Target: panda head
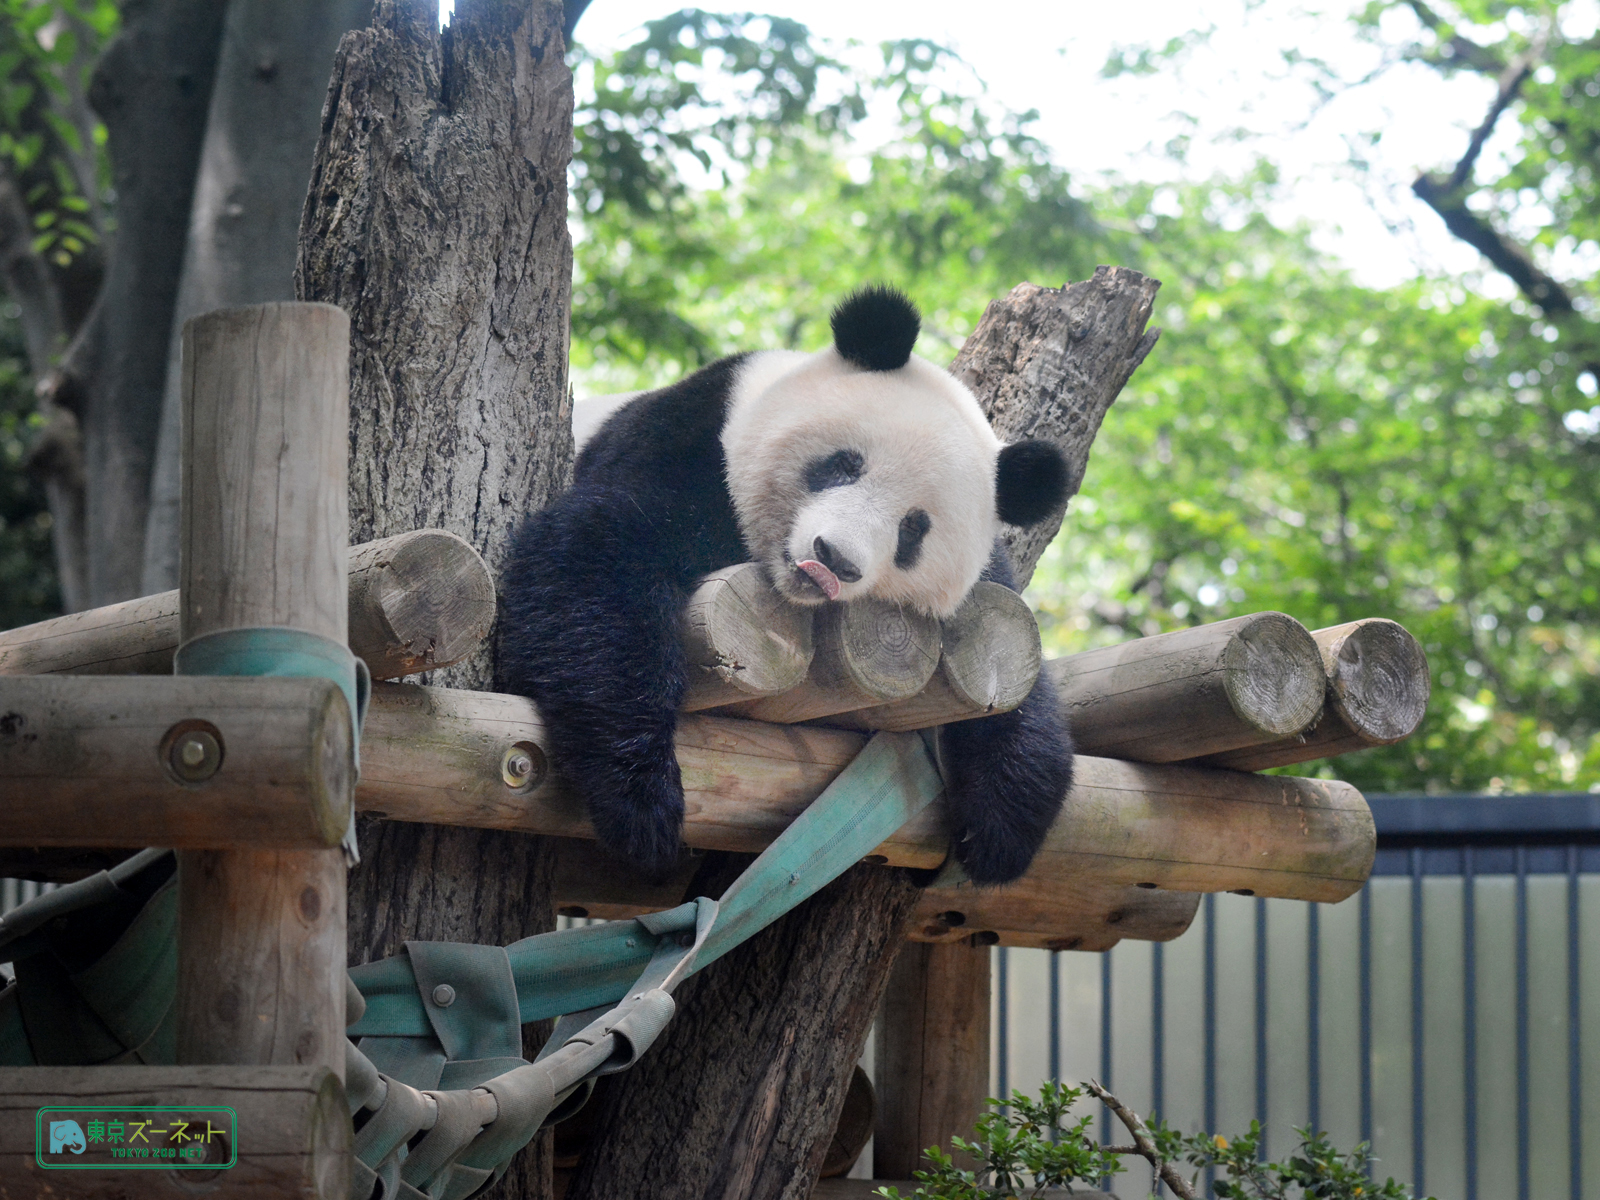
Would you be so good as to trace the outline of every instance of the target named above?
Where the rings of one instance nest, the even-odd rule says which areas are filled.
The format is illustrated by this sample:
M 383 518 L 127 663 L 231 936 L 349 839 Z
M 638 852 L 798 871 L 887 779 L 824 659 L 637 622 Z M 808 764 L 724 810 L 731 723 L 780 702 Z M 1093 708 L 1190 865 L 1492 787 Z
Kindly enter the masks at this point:
M 953 376 L 910 353 L 921 326 L 916 308 L 899 291 L 875 286 L 853 293 L 832 314 L 834 345 L 813 355 L 759 353 L 746 359 L 734 387 L 722 435 L 729 487 L 746 547 L 765 565 L 779 590 L 796 603 L 813 604 L 870 597 L 909 606 L 939 618 L 951 615 L 980 577 L 1003 523 L 1030 525 L 1056 511 L 1068 491 L 1069 469 L 1056 446 L 1031 440 L 1002 447 L 972 393 Z

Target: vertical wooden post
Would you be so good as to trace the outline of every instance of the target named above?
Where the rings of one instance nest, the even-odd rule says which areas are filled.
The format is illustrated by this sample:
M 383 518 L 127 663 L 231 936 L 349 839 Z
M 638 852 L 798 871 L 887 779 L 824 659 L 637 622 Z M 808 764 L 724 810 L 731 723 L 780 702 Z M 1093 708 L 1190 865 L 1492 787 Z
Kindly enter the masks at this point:
M 969 938 L 955 943 L 906 943 L 895 963 L 886 991 L 876 1039 L 875 1058 L 878 1111 L 874 1145 L 874 1178 L 906 1181 L 923 1166 L 922 1151 L 933 1144 L 947 1148 L 952 1135 L 971 1138 L 973 1124 L 982 1113 L 989 1086 L 991 958 L 989 945 L 975 946 Z
M 347 642 L 348 316 L 327 304 L 279 303 L 216 311 L 188 321 L 183 334 L 180 638 L 247 626 L 288 626 Z M 178 1059 L 180 1063 L 326 1065 L 342 1077 L 346 870 L 341 850 L 188 851 L 179 854 Z

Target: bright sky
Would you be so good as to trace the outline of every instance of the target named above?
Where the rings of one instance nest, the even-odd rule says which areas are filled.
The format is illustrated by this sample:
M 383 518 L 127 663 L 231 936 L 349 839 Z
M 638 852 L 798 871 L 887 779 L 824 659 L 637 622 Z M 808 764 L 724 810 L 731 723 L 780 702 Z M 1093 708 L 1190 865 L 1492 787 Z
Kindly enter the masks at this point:
M 1277 220 L 1308 219 L 1321 230 L 1319 241 L 1371 285 L 1388 285 L 1421 270 L 1473 271 L 1481 264 L 1476 254 L 1453 240 L 1408 190 L 1418 170 L 1453 164 L 1487 104 L 1493 85 L 1477 77 L 1446 81 L 1427 68 L 1392 67 L 1375 81 L 1321 104 L 1302 74 L 1290 74 L 1281 52 L 1292 47 L 1327 60 L 1346 78 L 1359 78 L 1380 64 L 1377 50 L 1357 40 L 1347 18 L 1362 0 L 1331 0 L 1317 13 L 1291 0 L 1140 0 L 1122 5 L 1082 0 L 992 0 L 981 9 L 989 19 L 976 25 L 972 0 L 771 0 L 748 8 L 794 16 L 836 44 L 921 36 L 952 46 L 972 64 L 995 98 L 1014 109 L 1039 109 L 1038 131 L 1063 165 L 1082 178 L 1106 171 L 1147 180 L 1242 171 L 1258 153 L 1277 163 L 1290 184 Z M 579 24 L 578 39 L 593 50 L 614 49 L 633 40 L 642 22 L 676 10 L 674 0 L 595 0 Z M 1210 42 L 1192 52 L 1177 72 L 1103 80 L 1098 71 L 1116 45 L 1154 44 L 1210 26 Z M 1600 0 L 1579 0 L 1567 21 L 1569 32 L 1595 28 Z M 1180 169 L 1160 152 L 1169 139 L 1187 133 L 1191 139 L 1188 165 Z M 1409 15 L 1391 14 L 1404 33 Z

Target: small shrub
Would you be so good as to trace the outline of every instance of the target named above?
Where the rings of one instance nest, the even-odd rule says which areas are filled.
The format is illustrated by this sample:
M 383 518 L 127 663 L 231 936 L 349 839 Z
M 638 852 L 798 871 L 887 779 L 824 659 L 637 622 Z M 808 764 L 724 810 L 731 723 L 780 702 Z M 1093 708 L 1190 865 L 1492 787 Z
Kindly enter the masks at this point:
M 1260 1123 L 1252 1122 L 1249 1133 L 1233 1139 L 1204 1133 L 1186 1136 L 1153 1118 L 1148 1125 L 1092 1083 L 1078 1088 L 1045 1082 L 1036 1101 L 1016 1091 L 1009 1101 L 987 1100 L 991 1110 L 977 1121 L 974 1141 L 953 1137 L 950 1148 L 978 1164 L 976 1170 L 958 1167 L 951 1153 L 934 1146 L 924 1152 L 931 1168 L 914 1173 L 919 1186 L 907 1197 L 890 1185 L 875 1192 L 885 1200 L 1030 1200 L 1049 1188 L 1097 1187 L 1124 1168 L 1122 1158 L 1130 1153 L 1149 1160 L 1179 1198 L 1196 1196 L 1200 1173 L 1209 1168 L 1217 1171 L 1212 1193 L 1221 1200 L 1414 1200 L 1411 1190 L 1391 1178 L 1380 1184 L 1367 1177 L 1372 1160 L 1367 1142 L 1346 1153 L 1333 1146 L 1326 1135 L 1310 1128 L 1296 1129 L 1300 1145 L 1282 1162 L 1262 1162 Z M 1131 1146 L 1099 1145 L 1090 1134 L 1093 1115 L 1074 1117 L 1068 1112 L 1088 1093 L 1104 1097 L 1135 1141 Z M 1185 1162 L 1194 1171 L 1186 1177 L 1177 1166 Z

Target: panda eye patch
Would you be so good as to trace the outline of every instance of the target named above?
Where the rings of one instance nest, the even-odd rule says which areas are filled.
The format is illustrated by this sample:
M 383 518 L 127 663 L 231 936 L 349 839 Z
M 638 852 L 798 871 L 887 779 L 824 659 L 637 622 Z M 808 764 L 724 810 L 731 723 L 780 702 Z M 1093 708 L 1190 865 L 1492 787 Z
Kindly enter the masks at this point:
M 919 508 L 909 511 L 900 523 L 894 563 L 897 568 L 908 570 L 914 567 L 919 559 L 924 539 L 931 528 L 931 518 L 927 512 Z
M 814 460 L 805 467 L 804 478 L 809 491 L 816 492 L 835 487 L 845 486 L 855 483 L 864 472 L 864 457 L 854 450 L 843 449 Z

